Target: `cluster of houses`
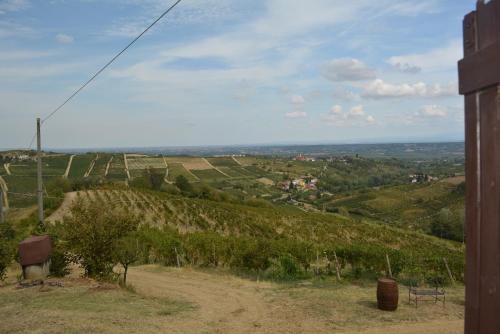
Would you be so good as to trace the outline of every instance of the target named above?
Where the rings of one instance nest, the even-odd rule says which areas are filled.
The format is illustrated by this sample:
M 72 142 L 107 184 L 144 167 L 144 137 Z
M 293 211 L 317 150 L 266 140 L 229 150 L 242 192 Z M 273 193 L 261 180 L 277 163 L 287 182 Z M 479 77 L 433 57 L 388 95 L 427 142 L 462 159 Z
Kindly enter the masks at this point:
M 409 179 L 410 183 L 415 184 L 419 183 L 423 183 L 437 181 L 440 179 L 438 177 L 434 177 L 430 175 L 422 173 L 419 173 L 415 174 L 409 175 Z
M 281 190 L 286 191 L 294 190 L 295 189 L 301 191 L 307 191 L 311 190 L 313 191 L 317 190 L 317 186 L 318 180 L 317 178 L 305 177 L 300 177 L 302 178 L 298 178 L 290 180 L 286 180 L 279 183 L 278 186 Z
M 304 154 L 300 154 L 296 156 L 293 160 L 298 161 L 303 161 L 314 162 L 317 160 L 313 157 L 309 157 L 302 155 Z
M 0 160 L 5 161 L 22 161 L 35 160 L 37 156 L 32 155 L 29 155 L 23 152 L 12 151 L 10 152 L 2 152 L 0 155 Z

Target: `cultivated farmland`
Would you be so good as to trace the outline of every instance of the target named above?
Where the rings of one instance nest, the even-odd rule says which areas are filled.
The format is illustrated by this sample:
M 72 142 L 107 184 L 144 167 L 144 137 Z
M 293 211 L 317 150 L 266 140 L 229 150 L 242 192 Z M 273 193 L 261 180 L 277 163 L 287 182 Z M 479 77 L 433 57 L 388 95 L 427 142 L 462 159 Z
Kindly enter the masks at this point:
M 113 159 L 110 164 L 107 176 L 107 179 L 111 180 L 120 181 L 124 181 L 127 177 L 127 176 L 125 172 L 125 165 L 123 157 L 123 155 L 119 154 L 115 154 L 117 155 L 113 155 Z
M 83 178 L 88 170 L 92 162 L 96 157 L 96 154 L 86 154 L 82 155 L 78 155 L 74 157 L 72 163 L 71 168 L 69 174 L 69 178 Z

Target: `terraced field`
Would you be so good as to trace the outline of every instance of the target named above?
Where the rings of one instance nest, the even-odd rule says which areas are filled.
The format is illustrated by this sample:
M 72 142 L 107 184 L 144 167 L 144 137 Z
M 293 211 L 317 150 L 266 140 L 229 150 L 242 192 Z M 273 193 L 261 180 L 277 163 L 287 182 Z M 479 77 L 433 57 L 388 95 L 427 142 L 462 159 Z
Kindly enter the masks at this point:
M 195 175 L 201 180 L 207 182 L 212 182 L 220 180 L 227 179 L 228 177 L 222 174 L 218 171 L 214 169 L 205 169 L 203 170 L 191 170 L 191 172 Z
M 44 157 L 42 161 L 43 161 L 43 172 L 45 175 L 62 176 L 65 172 L 69 159 L 69 155 L 53 155 L 55 156 Z
M 369 190 L 359 194 L 338 199 L 332 200 L 328 205 L 335 208 L 343 207 L 355 214 L 360 214 L 364 216 L 387 222 L 402 227 L 416 228 L 420 229 L 426 227 L 431 223 L 433 218 L 440 214 L 441 209 L 450 210 L 454 212 L 463 212 L 464 207 L 463 194 L 457 192 L 456 178 L 454 178 L 452 183 L 445 180 L 429 184 L 395 186 Z
M 212 158 L 207 158 L 208 161 L 213 165 L 217 167 L 236 167 L 240 165 L 231 157 L 214 157 Z
M 96 158 L 96 154 L 86 154 L 84 155 L 76 155 L 73 159 L 71 167 L 69 174 L 69 178 L 83 178 L 88 170 L 93 160 Z
M 111 180 L 120 181 L 124 181 L 127 177 L 126 173 L 125 172 L 125 165 L 123 157 L 123 155 L 119 154 L 115 154 L 108 170 L 107 179 Z
M 90 174 L 89 173 L 89 177 L 104 177 L 107 165 L 112 156 L 111 154 L 107 154 L 99 153 L 99 156 Z
M 37 164 L 35 161 L 30 160 L 28 161 L 21 161 L 9 164 L 9 169 L 12 175 L 23 176 L 36 176 L 36 172 Z
M 129 168 L 130 170 L 134 170 L 139 169 L 144 170 L 149 168 L 160 169 L 165 169 L 166 167 L 164 159 L 161 157 L 134 156 L 129 155 L 127 155 L 127 159 Z
M 181 175 L 185 177 L 191 182 L 198 182 L 199 180 L 195 175 L 190 172 L 184 167 L 182 163 L 170 162 L 168 164 L 168 179 L 170 182 L 174 182 L 176 178 L 177 177 Z

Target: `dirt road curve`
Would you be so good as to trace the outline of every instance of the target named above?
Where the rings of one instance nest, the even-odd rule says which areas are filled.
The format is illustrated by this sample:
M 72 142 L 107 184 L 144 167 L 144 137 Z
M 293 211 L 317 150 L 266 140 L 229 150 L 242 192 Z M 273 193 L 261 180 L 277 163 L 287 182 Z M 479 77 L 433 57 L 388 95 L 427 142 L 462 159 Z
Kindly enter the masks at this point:
M 77 192 L 70 192 L 65 194 L 65 198 L 60 207 L 47 218 L 47 222 L 51 222 L 55 223 L 57 221 L 62 221 L 65 215 L 69 213 L 71 206 L 76 198 L 77 196 Z
M 409 334 L 457 334 L 462 332 L 463 322 L 459 320 L 427 321 L 421 323 L 379 327 L 363 331 L 349 331 L 333 330 L 329 322 L 324 319 L 317 319 L 304 309 L 297 308 L 294 299 L 275 294 L 276 289 L 269 283 L 261 283 L 240 279 L 233 276 L 214 275 L 186 269 L 180 270 L 175 269 L 161 270 L 146 266 L 136 268 L 131 268 L 128 281 L 135 287 L 138 293 L 153 297 L 164 297 L 191 302 L 196 306 L 195 310 L 180 317 L 173 318 L 168 324 L 169 328 L 163 328 L 166 332 L 183 333 L 291 333 L 388 334 L 404 333 Z

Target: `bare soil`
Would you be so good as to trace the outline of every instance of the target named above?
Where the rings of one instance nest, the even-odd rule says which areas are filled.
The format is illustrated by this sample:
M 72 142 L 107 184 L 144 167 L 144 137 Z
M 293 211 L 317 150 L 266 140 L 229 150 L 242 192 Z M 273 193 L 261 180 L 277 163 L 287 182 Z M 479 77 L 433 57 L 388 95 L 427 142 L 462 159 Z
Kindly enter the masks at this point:
M 113 285 L 77 278 L 81 271 L 75 270 L 72 277 L 54 280 L 60 282 L 61 286 L 51 286 L 16 289 L 15 278 L 19 270 L 11 270 L 5 286 L 0 285 L 0 312 L 3 316 L 0 325 L 0 333 L 86 333 L 90 332 L 121 333 L 298 333 L 380 334 L 453 334 L 463 333 L 463 288 L 453 288 L 448 293 L 448 301 L 445 307 L 431 303 L 421 305 L 418 309 L 407 304 L 405 299 L 406 291 L 402 289 L 399 309 L 395 312 L 382 312 L 376 308 L 374 283 L 364 286 L 337 283 L 333 281 L 317 281 L 292 284 L 281 284 L 253 281 L 219 271 L 169 268 L 150 265 L 130 268 L 128 278 L 129 290 L 120 289 Z
M 174 320 L 172 324 L 176 330 L 187 333 L 350 333 L 381 334 L 403 333 L 417 334 L 461 333 L 463 329 L 463 289 L 449 291 L 449 303 L 444 307 L 435 303 L 424 304 L 417 309 L 407 303 L 406 291 L 402 288 L 399 311 L 392 313 L 381 312 L 376 308 L 375 285 L 363 287 L 341 284 L 322 286 L 306 283 L 302 285 L 287 285 L 264 282 L 257 282 L 218 272 L 206 272 L 188 269 L 179 269 L 150 266 L 144 266 L 131 269 L 129 276 L 129 281 L 141 295 L 163 297 L 178 300 L 184 300 L 198 307 L 178 322 Z

